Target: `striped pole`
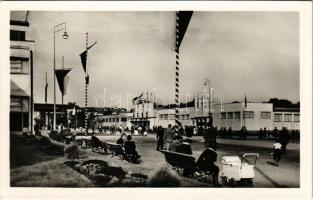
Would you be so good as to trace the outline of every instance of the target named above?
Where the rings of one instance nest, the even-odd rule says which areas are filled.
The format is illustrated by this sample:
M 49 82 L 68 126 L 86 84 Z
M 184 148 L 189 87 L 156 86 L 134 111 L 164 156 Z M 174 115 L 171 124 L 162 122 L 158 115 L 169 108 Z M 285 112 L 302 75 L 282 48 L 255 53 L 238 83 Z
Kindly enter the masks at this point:
M 175 133 L 178 134 L 178 130 L 179 120 L 178 115 L 179 117 L 179 43 L 178 45 L 179 37 L 179 11 L 177 11 L 176 14 L 176 44 L 175 48 L 176 58 L 176 65 L 175 82 L 175 105 L 176 103 L 175 110 Z
M 85 134 L 88 135 L 88 118 L 87 114 L 88 98 L 88 84 L 87 80 L 88 76 L 87 69 L 87 64 L 88 58 L 87 60 L 88 48 L 88 33 L 86 33 L 86 51 L 87 49 L 86 56 L 86 69 L 85 84 Z

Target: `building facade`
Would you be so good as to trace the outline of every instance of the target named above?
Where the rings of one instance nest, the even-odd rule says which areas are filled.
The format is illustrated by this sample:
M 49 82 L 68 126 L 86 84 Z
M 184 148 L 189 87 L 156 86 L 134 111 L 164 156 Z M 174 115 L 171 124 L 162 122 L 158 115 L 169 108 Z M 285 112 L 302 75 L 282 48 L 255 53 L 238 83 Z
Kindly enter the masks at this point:
M 98 116 L 96 118 L 97 123 L 97 127 L 101 126 L 104 127 L 111 127 L 118 128 L 131 129 L 132 124 L 131 122 L 133 117 L 133 113 L 125 112 L 127 113 L 113 113 L 108 115 Z
M 20 21 L 10 20 L 10 87 L 11 85 L 10 94 L 10 132 L 33 132 L 33 79 L 33 55 L 34 41 L 31 40 L 31 35 L 30 26 L 28 21 Z
M 211 104 L 211 108 L 209 108 L 209 103 L 208 99 L 202 98 L 194 98 L 193 103 L 188 105 L 192 105 L 194 106 L 180 107 L 179 112 L 179 117 L 180 121 L 183 126 L 199 126 L 208 125 L 210 119 L 209 114 L 210 112 L 213 119 L 212 124 L 219 129 L 223 127 L 229 128 L 230 127 L 235 131 L 239 131 L 244 126 L 246 126 L 247 130 L 252 132 L 260 130 L 262 127 L 272 131 L 276 126 L 279 130 L 286 126 L 290 130 L 299 130 L 300 126 L 300 109 L 274 109 L 272 103 L 239 103 Z M 142 102 L 139 104 L 134 106 L 132 124 L 136 127 L 143 127 L 151 129 L 155 126 L 159 126 L 166 127 L 170 124 L 175 126 L 175 112 L 174 108 L 159 109 L 155 108 L 153 110 L 153 103 Z

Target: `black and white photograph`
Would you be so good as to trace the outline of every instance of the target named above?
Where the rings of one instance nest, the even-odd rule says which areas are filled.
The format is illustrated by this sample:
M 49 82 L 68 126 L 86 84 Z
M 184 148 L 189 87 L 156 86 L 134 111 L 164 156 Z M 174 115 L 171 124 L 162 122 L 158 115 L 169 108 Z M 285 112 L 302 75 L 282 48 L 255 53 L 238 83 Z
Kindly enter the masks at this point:
M 301 12 L 296 10 L 201 10 L 191 9 L 163 10 L 67 10 L 14 9 L 9 11 L 8 29 L 9 33 L 8 66 L 1 66 L 7 68 L 9 74 L 7 116 L 0 116 L 8 118 L 8 170 L 10 188 L 159 188 L 208 188 L 212 190 L 241 189 L 247 192 L 254 188 L 302 188 L 302 167 L 303 135 L 312 135 L 310 128 L 302 129 L 304 121 L 310 120 L 311 112 L 303 114 L 303 90 L 302 70 L 313 66 L 303 66 L 301 46 Z M 305 103 L 312 101 L 310 95 Z

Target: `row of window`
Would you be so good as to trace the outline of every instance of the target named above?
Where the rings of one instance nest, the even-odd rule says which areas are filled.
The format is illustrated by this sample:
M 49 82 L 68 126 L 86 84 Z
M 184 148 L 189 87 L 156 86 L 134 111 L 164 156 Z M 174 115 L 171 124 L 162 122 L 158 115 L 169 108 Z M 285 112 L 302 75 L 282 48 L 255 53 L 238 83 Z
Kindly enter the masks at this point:
M 284 115 L 281 113 L 274 113 L 274 122 L 283 122 L 281 121 L 287 122 L 291 122 L 292 120 L 292 114 L 284 114 Z M 220 117 L 222 119 L 240 119 L 240 112 L 221 112 Z M 248 119 L 253 119 L 254 117 L 254 111 L 244 111 L 243 116 L 243 118 Z M 260 112 L 260 118 L 263 119 L 270 119 L 271 117 L 271 112 Z M 300 120 L 300 115 L 298 114 L 294 114 L 293 121 L 295 122 L 299 122 Z
M 220 117 L 222 119 L 240 119 L 240 112 L 221 112 Z M 254 111 L 244 111 L 243 114 L 243 118 L 248 119 L 253 119 L 254 117 Z M 270 119 L 271 117 L 271 112 L 261 112 L 260 114 L 260 118 L 263 119 Z
M 160 120 L 174 120 L 175 118 L 175 114 L 160 114 L 159 117 Z M 180 120 L 188 120 L 190 119 L 190 115 L 188 114 L 182 114 L 178 116 Z
M 121 122 L 119 121 L 124 122 L 125 122 L 128 120 L 125 118 L 104 118 L 103 121 L 106 122 Z
M 288 122 L 292 122 L 290 121 L 296 122 L 300 122 L 300 114 L 293 114 L 293 121 L 292 118 L 292 114 L 284 114 L 284 115 L 281 113 L 275 113 L 274 116 L 274 122 L 283 122 L 281 121 Z
M 145 116 L 144 115 L 144 113 L 142 112 L 140 117 L 142 118 L 145 117 L 148 117 L 148 112 L 145 113 Z M 138 119 L 139 117 L 139 113 L 137 111 L 136 116 Z M 135 116 L 134 115 L 134 117 L 135 117 Z

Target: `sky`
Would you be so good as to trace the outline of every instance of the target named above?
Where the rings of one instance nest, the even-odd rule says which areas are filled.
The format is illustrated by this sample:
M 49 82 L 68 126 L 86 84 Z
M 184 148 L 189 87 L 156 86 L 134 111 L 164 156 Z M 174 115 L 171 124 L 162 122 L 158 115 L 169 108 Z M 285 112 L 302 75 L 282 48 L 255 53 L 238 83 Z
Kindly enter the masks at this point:
M 61 60 L 64 55 L 64 66 L 73 68 L 71 72 L 67 93 L 64 98 L 64 102 L 75 102 L 80 105 L 84 106 L 84 74 L 79 55 L 85 48 L 86 43 L 85 36 L 88 31 L 90 44 L 97 40 L 97 44 L 88 51 L 88 71 L 90 78 L 90 83 L 88 87 L 88 106 L 114 106 L 120 98 L 122 107 L 131 108 L 131 99 L 143 92 L 154 90 L 158 102 L 165 97 L 165 102 L 170 103 L 174 101 L 175 65 L 175 54 L 172 49 L 172 38 L 174 31 L 174 12 L 49 12 L 31 11 L 29 16 L 31 29 L 31 37 L 35 41 L 34 58 L 34 94 L 35 102 L 44 103 L 45 75 L 48 71 L 48 103 L 53 103 L 53 29 L 55 25 L 66 22 L 69 40 L 61 40 L 62 31 L 56 34 L 56 58 L 57 68 L 61 68 Z M 209 12 L 199 11 L 194 13 L 180 48 L 180 96 L 182 100 L 189 99 L 196 93 L 201 92 L 204 88 L 204 80 L 209 79 L 213 88 L 213 94 L 221 94 L 224 98 L 224 102 L 243 101 L 245 93 L 249 102 L 261 102 L 266 101 L 273 97 L 288 99 L 294 102 L 299 101 L 300 82 L 299 77 L 299 16 L 297 12 L 246 12 L 242 11 L 232 12 Z M 11 19 L 17 19 L 22 18 L 25 12 L 11 12 Z M 61 103 L 61 95 L 57 85 L 57 103 Z

